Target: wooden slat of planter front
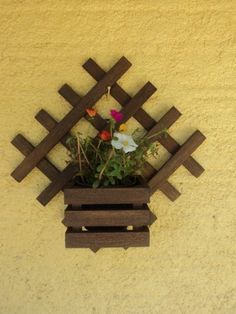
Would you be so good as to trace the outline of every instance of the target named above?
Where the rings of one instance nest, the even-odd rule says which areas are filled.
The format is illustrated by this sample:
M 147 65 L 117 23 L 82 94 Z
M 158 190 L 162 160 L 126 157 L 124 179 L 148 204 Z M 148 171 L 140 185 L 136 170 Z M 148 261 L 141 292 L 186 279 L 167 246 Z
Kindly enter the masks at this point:
M 118 230 L 114 229 L 114 231 L 77 231 L 71 228 L 68 228 L 65 235 L 65 240 L 66 248 L 89 248 L 96 252 L 99 248 L 118 247 L 122 247 L 126 248 L 131 247 L 148 247 L 150 241 L 149 230 L 146 226 L 136 230 L 132 230 L 126 231 Z
M 148 206 L 145 204 L 139 209 L 132 209 L 126 205 L 127 208 L 125 210 L 125 205 L 121 206 L 119 210 L 118 208 L 113 209 L 114 206 L 110 205 L 109 209 L 98 209 L 96 205 L 93 209 L 74 209 L 69 205 L 65 211 L 65 217 L 62 222 L 65 226 L 69 227 L 78 228 L 84 226 L 130 226 L 139 226 L 150 225 L 156 220 L 156 216 L 150 211 Z
M 67 204 L 77 205 L 84 204 L 118 204 L 125 203 L 130 204 L 134 203 L 139 204 L 148 203 L 150 200 L 150 192 L 149 188 L 140 186 L 135 186 L 131 187 L 125 187 L 119 188 L 120 187 L 111 188 L 97 188 L 99 189 L 89 188 L 69 187 L 64 189 L 64 203 Z
M 78 121 L 85 113 L 85 109 L 94 105 L 96 101 L 100 99 L 102 95 L 106 93 L 107 87 L 112 85 L 128 70 L 131 65 L 129 61 L 123 57 L 106 73 L 108 74 L 92 88 L 81 100 L 76 107 L 73 108 L 58 124 L 39 144 L 21 163 L 12 173 L 13 178 L 20 182 L 44 157 L 60 140 Z
M 205 139 L 205 136 L 199 131 L 195 131 L 191 137 L 187 140 L 175 154 L 175 155 L 170 158 L 161 168 L 155 176 L 149 181 L 149 185 L 151 189 L 152 190 L 156 190 L 159 186 L 164 181 L 179 167 L 183 164 L 183 163 L 195 150 Z
M 156 121 L 151 118 L 141 107 L 133 116 L 147 131 L 151 130 L 156 125 Z M 99 81 L 106 73 L 95 61 L 90 58 L 83 66 L 88 73 L 96 80 Z M 111 94 L 122 106 L 126 106 L 131 97 L 116 83 L 111 89 Z M 190 156 L 184 163 L 184 167 L 190 171 L 190 173 L 196 177 L 200 176 L 204 170 L 202 166 Z M 160 138 L 159 141 L 172 155 L 179 149 L 180 145 L 169 135 L 165 138 Z M 159 126 L 168 128 L 164 123 L 159 121 L 157 128 L 159 128 Z

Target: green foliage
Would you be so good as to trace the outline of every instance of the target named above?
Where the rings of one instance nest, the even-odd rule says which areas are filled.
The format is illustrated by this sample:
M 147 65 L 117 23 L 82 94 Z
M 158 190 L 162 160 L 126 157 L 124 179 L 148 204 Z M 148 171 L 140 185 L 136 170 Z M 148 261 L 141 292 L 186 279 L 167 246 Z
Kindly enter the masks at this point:
M 151 142 L 151 138 L 154 137 L 165 135 L 165 129 L 149 138 L 140 135 L 139 129 L 132 134 L 132 137 L 124 133 L 118 133 L 127 137 L 127 139 L 134 140 L 137 145 L 132 151 L 127 152 L 123 149 L 117 149 L 112 141 L 118 141 L 117 133 L 113 134 L 115 131 L 115 123 L 111 120 L 109 125 L 110 139 L 103 140 L 101 135 L 93 138 L 89 137 L 83 138 L 81 134 L 68 138 L 67 143 L 70 158 L 70 162 L 76 163 L 78 166 L 78 172 L 74 178 L 75 182 L 79 184 L 83 184 L 91 186 L 95 188 L 100 187 L 104 187 L 118 185 L 127 185 L 132 183 L 137 175 L 140 174 L 140 171 L 149 155 L 156 157 L 158 156 L 158 145 Z

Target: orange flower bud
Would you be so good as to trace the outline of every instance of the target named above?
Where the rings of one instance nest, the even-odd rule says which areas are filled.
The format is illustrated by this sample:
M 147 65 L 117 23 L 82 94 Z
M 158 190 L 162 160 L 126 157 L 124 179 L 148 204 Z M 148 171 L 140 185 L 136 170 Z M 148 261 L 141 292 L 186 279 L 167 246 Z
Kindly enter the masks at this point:
M 88 108 L 87 110 L 86 108 L 86 111 L 90 117 L 94 117 L 97 113 L 97 111 L 96 110 L 92 108 Z

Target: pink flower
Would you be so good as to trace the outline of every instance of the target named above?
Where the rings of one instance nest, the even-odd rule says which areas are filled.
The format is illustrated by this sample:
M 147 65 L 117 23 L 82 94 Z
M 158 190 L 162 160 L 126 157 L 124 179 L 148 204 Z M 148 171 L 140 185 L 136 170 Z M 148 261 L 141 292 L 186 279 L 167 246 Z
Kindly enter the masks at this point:
M 117 111 L 113 109 L 110 111 L 111 116 L 113 117 L 116 122 L 120 122 L 123 118 L 123 114 L 122 113 Z

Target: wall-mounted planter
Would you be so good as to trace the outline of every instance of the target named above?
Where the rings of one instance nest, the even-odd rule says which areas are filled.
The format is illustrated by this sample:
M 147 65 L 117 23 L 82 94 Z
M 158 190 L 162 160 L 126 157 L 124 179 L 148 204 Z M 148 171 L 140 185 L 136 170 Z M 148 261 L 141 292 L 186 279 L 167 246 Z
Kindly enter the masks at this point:
M 65 217 L 62 223 L 68 228 L 66 234 L 66 248 L 90 248 L 95 252 L 101 247 L 122 247 L 127 248 L 131 246 L 135 247 L 139 246 L 149 246 L 149 230 L 148 225 L 150 225 L 155 221 L 156 217 L 152 214 L 147 205 L 150 199 L 150 188 L 143 179 L 139 177 L 138 183 L 134 186 L 126 187 L 101 188 L 95 189 L 82 186 L 69 186 L 64 189 L 64 202 L 69 205 L 65 211 Z
M 177 121 L 181 114 L 175 107 L 171 107 L 159 120 L 153 119 L 141 106 L 155 93 L 156 87 L 148 81 L 132 98 L 117 82 L 132 64 L 123 56 L 111 69 L 106 72 L 91 58 L 86 61 L 83 67 L 97 82 L 83 98 L 66 83 L 59 90 L 60 95 L 73 107 L 59 123 L 45 110 L 40 110 L 34 118 L 49 132 L 35 148 L 23 135 L 19 134 L 12 140 L 12 144 L 26 157 L 11 174 L 16 181 L 20 182 L 36 167 L 52 181 L 40 194 L 36 199 L 45 207 L 59 192 L 64 190 L 65 196 L 65 202 L 69 205 L 65 212 L 64 224 L 68 227 L 66 234 L 66 247 L 90 247 L 95 251 L 101 247 L 110 247 L 149 246 L 149 231 L 147 225 L 151 224 L 155 218 L 151 213 L 147 205 L 150 195 L 159 190 L 173 202 L 180 196 L 180 192 L 167 180 L 180 166 L 184 166 L 191 174 L 197 178 L 203 173 L 204 169 L 191 155 L 205 140 L 205 136 L 197 129 L 181 146 L 168 132 L 165 137 L 159 138 L 154 135 L 163 128 L 168 129 Z M 74 176 L 77 170 L 73 164 L 68 164 L 61 172 L 47 157 L 48 152 L 59 143 L 67 148 L 67 140 L 71 135 L 70 131 L 80 119 L 85 118 L 99 132 L 103 130 L 107 123 L 105 119 L 98 114 L 91 120 L 85 109 L 91 108 L 101 97 L 107 93 L 109 87 L 110 94 L 122 107 L 121 112 L 123 116 L 122 122 L 126 122 L 133 117 L 143 128 L 147 132 L 147 136 L 152 136 L 152 142 L 157 141 L 170 153 L 170 157 L 158 171 L 147 161 L 142 172 L 147 182 L 146 186 L 107 190 L 102 190 L 83 189 L 72 187 L 65 188 Z M 127 226 L 133 226 L 133 230 L 127 230 Z

